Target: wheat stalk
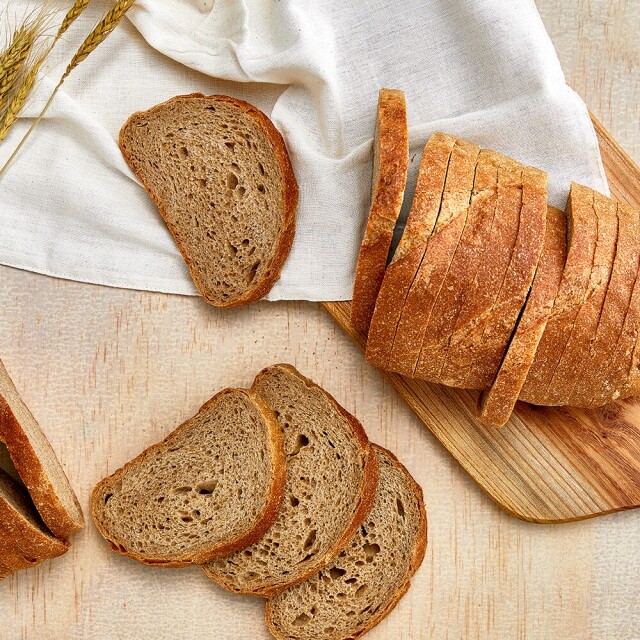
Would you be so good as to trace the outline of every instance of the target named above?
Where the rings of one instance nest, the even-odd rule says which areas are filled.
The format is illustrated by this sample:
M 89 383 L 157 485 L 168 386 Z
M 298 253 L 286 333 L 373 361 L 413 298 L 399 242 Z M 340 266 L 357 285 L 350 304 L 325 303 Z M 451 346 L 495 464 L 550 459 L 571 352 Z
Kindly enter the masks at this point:
M 117 26 L 136 0 L 118 0 L 84 41 L 70 62 L 41 112 L 0 170 L 0 176 L 2 176 L 25 142 L 47 111 L 61 86 L 73 70 L 82 62 L 105 40 Z M 0 142 L 4 139 L 15 120 L 35 80 L 38 66 L 37 62 L 27 75 L 23 82 L 24 92 L 20 86 L 12 102 L 16 103 L 13 109 L 10 103 L 0 123 Z M 65 31 L 85 7 L 89 0 L 78 0 L 66 16 L 60 29 L 67 23 Z M 77 14 L 73 17 L 77 5 L 84 5 Z M 59 31 L 57 39 L 64 33 Z

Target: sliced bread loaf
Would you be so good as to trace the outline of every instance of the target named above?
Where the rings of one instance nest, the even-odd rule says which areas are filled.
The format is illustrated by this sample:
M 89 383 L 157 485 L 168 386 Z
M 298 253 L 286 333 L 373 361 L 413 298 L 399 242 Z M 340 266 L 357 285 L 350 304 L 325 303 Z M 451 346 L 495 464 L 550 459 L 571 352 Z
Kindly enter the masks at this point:
M 387 369 L 397 327 L 407 295 L 422 261 L 428 240 L 435 226 L 440 209 L 451 154 L 456 142 L 456 138 L 440 133 L 434 133 L 426 144 L 420 165 L 417 183 L 408 218 L 402 237 L 391 261 L 386 270 L 376 303 L 370 326 L 366 350 L 366 360 L 378 368 Z
M 379 94 L 378 110 L 375 130 L 371 206 L 363 241 L 360 248 L 356 272 L 351 310 L 351 322 L 356 329 L 366 335 L 368 331 L 376 300 L 384 275 L 393 234 L 403 201 L 408 165 L 408 135 L 405 97 L 402 91 L 382 88 Z
M 46 527 L 25 490 L 0 468 L 0 579 L 18 570 L 32 567 L 44 560 L 60 556 L 68 550 L 68 543 L 58 540 Z
M 440 291 L 461 238 L 468 214 L 478 157 L 480 150 L 478 146 L 458 139 L 452 151 L 440 210 L 433 233 L 428 240 L 422 261 L 408 292 L 394 339 L 388 369 L 413 377 L 422 343 L 435 301 Z
M 529 296 L 495 380 L 489 391 L 480 395 L 478 418 L 485 425 L 498 427 L 503 426 L 509 419 L 536 353 L 537 347 L 552 311 L 559 288 L 566 260 L 567 246 L 567 230 L 566 215 L 559 210 L 549 206 L 547 216 L 545 243 Z
M 54 535 L 64 540 L 84 526 L 83 514 L 75 494 L 49 442 L 35 419 L 19 395 L 3 363 L 0 360 L 0 439 L 6 446 L 14 466 L 31 497 L 39 514 Z
M 298 188 L 283 138 L 264 113 L 246 102 L 226 96 L 192 95 L 176 97 L 147 111 L 133 114 L 121 129 L 119 143 L 124 157 L 158 207 L 188 266 L 195 284 L 207 302 L 217 306 L 235 306 L 248 303 L 266 295 L 278 279 L 294 238 Z
M 592 343 L 597 335 L 597 331 L 615 259 L 617 235 L 617 208 L 615 202 L 593 191 L 593 204 L 597 222 L 597 236 L 594 260 L 585 301 L 577 313 L 571 334 L 555 370 L 544 401 L 546 406 L 562 406 L 568 403 L 574 388 L 583 374 L 587 359 L 585 355 L 590 353 Z
M 275 365 L 264 370 L 257 376 L 252 388 L 273 410 L 284 431 L 287 474 L 285 497 L 277 519 L 261 539 L 248 548 L 204 566 L 205 573 L 225 588 L 235 592 L 269 596 L 311 575 L 324 566 L 349 543 L 358 527 L 371 509 L 377 485 L 377 465 L 375 455 L 359 422 L 349 414 L 326 392 L 288 365 Z
M 283 434 L 271 411 L 262 400 L 247 390 L 229 389 L 219 393 L 206 403 L 194 417 L 186 421 L 161 442 L 151 447 L 96 486 L 91 496 L 91 509 L 96 526 L 114 550 L 146 564 L 173 567 L 202 563 L 230 554 L 251 544 L 260 538 L 273 522 L 282 504 L 285 475 Z
M 458 316 L 450 338 L 439 382 L 450 386 L 463 387 L 470 370 L 474 366 L 475 354 L 472 348 L 476 340 L 477 335 L 481 333 L 497 299 L 506 275 L 517 240 L 522 199 L 522 165 L 500 154 L 496 154 L 496 162 L 498 169 L 497 202 L 490 233 L 491 240 L 486 246 L 481 259 L 482 268 L 478 270 Z
M 390 452 L 375 446 L 380 476 L 374 506 L 348 547 L 327 567 L 304 582 L 291 587 L 268 601 L 266 605 L 266 623 L 273 637 L 282 640 L 355 640 L 376 625 L 389 614 L 409 588 L 411 579 L 423 561 L 427 540 L 427 522 L 421 489 L 408 472 Z
M 543 404 L 545 400 L 555 370 L 570 336 L 577 313 L 584 303 L 589 289 L 589 283 L 594 261 L 597 233 L 597 220 L 593 204 L 593 192 L 573 183 L 567 207 L 568 241 L 568 253 L 562 280 L 551 317 L 548 322 L 538 347 L 534 360 L 520 394 L 520 399 L 535 404 Z

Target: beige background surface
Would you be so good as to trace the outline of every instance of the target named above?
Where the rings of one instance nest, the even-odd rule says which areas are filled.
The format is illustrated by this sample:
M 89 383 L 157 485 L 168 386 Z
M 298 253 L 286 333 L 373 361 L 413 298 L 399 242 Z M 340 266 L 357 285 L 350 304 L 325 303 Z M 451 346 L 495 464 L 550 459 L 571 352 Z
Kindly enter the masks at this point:
M 318 305 L 304 303 L 258 304 L 242 310 L 218 311 L 195 299 L 110 289 L 56 280 L 0 266 L 0 353 L 24 398 L 47 431 L 85 507 L 94 482 L 170 431 L 217 390 L 230 385 L 248 385 L 259 368 L 276 361 L 288 361 L 331 391 L 343 405 L 361 419 L 372 439 L 394 450 L 424 487 L 429 517 L 429 543 L 426 559 L 411 589 L 394 613 L 367 638 L 396 639 L 640 639 L 640 509 L 568 525 L 544 526 L 522 523 L 499 510 L 462 471 Z M 21 639 L 212 638 L 218 640 L 251 640 L 265 638 L 260 601 L 229 595 L 208 581 L 197 569 L 167 570 L 147 568 L 111 553 L 90 522 L 65 557 L 0 582 L 0 640 Z M 640 160 L 640 42 L 636 33 L 640 18 L 640 2 L 616 0 L 538 0 L 539 8 L 555 43 L 569 81 L 636 160 Z

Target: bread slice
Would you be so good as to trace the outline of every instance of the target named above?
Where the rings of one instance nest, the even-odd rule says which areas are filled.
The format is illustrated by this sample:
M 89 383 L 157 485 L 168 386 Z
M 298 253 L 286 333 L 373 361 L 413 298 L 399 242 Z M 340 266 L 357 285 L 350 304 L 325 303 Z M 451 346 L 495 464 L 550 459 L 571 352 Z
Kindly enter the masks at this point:
M 96 486 L 91 496 L 91 510 L 97 529 L 115 550 L 145 564 L 172 567 L 203 563 L 247 547 L 260 538 L 273 522 L 282 504 L 285 476 L 283 434 L 270 409 L 252 392 L 240 389 L 228 389 L 219 393 L 206 403 L 194 417 L 186 421 L 161 442 L 151 447 Z
M 539 344 L 534 360 L 520 394 L 520 399 L 535 404 L 543 404 L 557 365 L 570 336 L 578 312 L 584 303 L 589 290 L 589 283 L 594 261 L 597 233 L 597 220 L 593 204 L 593 192 L 573 183 L 567 207 L 568 233 L 568 252 L 564 273 L 552 315 L 548 322 Z
M 597 222 L 597 237 L 594 261 L 585 302 L 578 311 L 571 334 L 556 368 L 543 403 L 549 406 L 562 406 L 568 403 L 574 388 L 583 374 L 586 363 L 585 354 L 590 353 L 591 345 L 596 336 L 606 294 L 615 258 L 617 235 L 617 208 L 615 202 L 593 191 L 593 204 Z
M 289 588 L 266 603 L 266 624 L 272 635 L 279 640 L 341 640 L 358 638 L 376 625 L 389 614 L 409 588 L 411 579 L 423 561 L 427 540 L 427 522 L 421 489 L 408 472 L 390 452 L 376 446 L 380 477 L 374 507 L 348 547 L 329 566 L 302 583 Z
M 436 300 L 425 331 L 415 375 L 426 380 L 439 381 L 450 338 L 462 306 L 475 278 L 485 248 L 492 241 L 490 234 L 497 201 L 498 154 L 487 150 L 480 150 L 475 175 L 471 200 L 465 226 L 447 275 Z
M 626 388 L 633 364 L 638 324 L 638 299 L 640 284 L 638 277 L 640 266 L 640 214 L 634 209 L 622 203 L 617 203 L 618 230 L 616 254 L 597 332 L 588 354 L 582 356 L 586 363 L 582 376 L 578 379 L 569 399 L 569 405 L 583 407 L 600 406 L 619 397 L 633 394 L 633 389 Z
M 470 288 L 451 334 L 440 378 L 441 383 L 456 387 L 464 387 L 469 371 L 474 365 L 476 355 L 472 348 L 477 339 L 477 334 L 484 330 L 484 325 L 497 299 L 509 267 L 514 248 L 517 241 L 522 200 L 522 165 L 500 154 L 496 154 L 496 162 L 498 166 L 497 202 L 490 233 L 490 241 L 486 246 L 481 260 L 482 268 L 478 269 L 473 284 Z
M 525 306 L 495 380 L 489 391 L 481 394 L 479 403 L 478 419 L 488 426 L 501 427 L 507 422 L 512 412 L 526 378 L 553 307 L 559 289 L 566 260 L 567 246 L 567 225 L 565 213 L 552 207 L 548 208 L 544 249 L 538 265 L 532 287 Z
M 355 329 L 366 335 L 368 331 L 376 300 L 383 279 L 395 227 L 403 201 L 408 169 L 408 133 L 405 97 L 402 91 L 382 88 L 379 93 L 378 112 L 375 130 L 371 206 L 364 237 L 359 253 L 351 309 L 351 322 Z
M 25 489 L 0 468 L 0 579 L 18 570 L 32 567 L 45 560 L 62 555 L 68 550 L 68 543 L 58 540 L 46 527 L 39 516 Z
M 357 529 L 372 507 L 377 483 L 377 467 L 376 458 L 360 423 L 348 413 L 326 392 L 288 365 L 275 365 L 264 370 L 257 376 L 252 388 L 272 409 L 284 430 L 287 472 L 284 501 L 277 519 L 261 539 L 245 550 L 205 565 L 205 573 L 225 588 L 235 592 L 269 596 L 315 573 L 348 545 Z
M 216 306 L 231 307 L 249 303 L 266 295 L 278 279 L 294 238 L 298 188 L 283 138 L 264 113 L 248 103 L 228 96 L 192 94 L 174 98 L 149 110 L 132 115 L 121 129 L 119 144 L 125 159 L 159 209 L 183 256 L 195 284 L 207 302 Z
M 412 283 L 404 304 L 394 340 L 388 369 L 413 377 L 422 343 L 432 310 L 447 274 L 464 229 L 471 200 L 475 173 L 480 149 L 477 145 L 458 139 L 452 151 L 440 210 L 434 231 L 429 239 L 420 267 Z
M 84 526 L 83 514 L 75 494 L 49 442 L 35 419 L 19 395 L 3 363 L 0 360 L 0 441 L 5 444 L 14 466 L 31 497 L 40 516 L 54 535 L 64 540 Z
M 430 236 L 435 226 L 440 209 L 450 158 L 456 139 L 443 133 L 435 132 L 425 146 L 420 166 L 417 183 L 411 207 L 403 235 L 391 261 L 386 270 L 374 310 L 369 332 L 365 356 L 368 362 L 382 369 L 387 369 L 397 327 L 406 297 L 419 268 Z

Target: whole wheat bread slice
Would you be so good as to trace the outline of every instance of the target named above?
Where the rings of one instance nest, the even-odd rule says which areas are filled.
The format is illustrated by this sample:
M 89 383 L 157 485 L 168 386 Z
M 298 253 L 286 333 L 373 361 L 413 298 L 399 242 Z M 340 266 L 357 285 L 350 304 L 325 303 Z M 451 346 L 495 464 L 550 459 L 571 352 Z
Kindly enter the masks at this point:
M 203 563 L 247 547 L 260 538 L 273 522 L 282 504 L 285 474 L 283 434 L 271 411 L 262 400 L 248 390 L 228 389 L 219 393 L 206 403 L 194 417 L 186 421 L 161 442 L 151 447 L 96 486 L 91 497 L 92 514 L 97 528 L 113 549 L 145 564 L 175 567 Z
M 38 514 L 24 487 L 20 485 L 0 468 L 0 579 L 18 570 L 32 567 L 45 560 L 62 555 L 68 550 L 68 543 L 58 540 L 47 528 Z
M 367 334 L 384 274 L 395 227 L 403 201 L 408 165 L 408 134 L 405 98 L 403 91 L 382 88 L 379 93 L 378 111 L 375 130 L 371 206 L 368 221 L 358 259 L 351 309 L 351 321 L 354 327 L 363 334 Z
M 585 301 L 577 313 L 571 334 L 556 368 L 543 403 L 549 406 L 560 406 L 568 404 L 574 388 L 583 375 L 587 360 L 585 355 L 590 353 L 592 344 L 595 339 L 615 259 L 617 236 L 617 208 L 615 202 L 593 191 L 593 204 L 597 222 L 597 239 L 594 260 Z
M 273 410 L 284 431 L 287 473 L 285 496 L 278 518 L 260 540 L 245 550 L 205 565 L 205 573 L 225 588 L 235 592 L 269 596 L 313 574 L 325 565 L 350 542 L 355 532 L 372 507 L 377 483 L 377 465 L 375 455 L 359 422 L 347 412 L 326 392 L 288 365 L 274 365 L 258 374 L 252 388 Z
M 568 253 L 562 280 L 551 317 L 548 322 L 538 347 L 534 360 L 520 394 L 520 399 L 535 404 L 544 404 L 553 375 L 568 341 L 578 312 L 584 303 L 588 294 L 590 278 L 594 262 L 597 233 L 597 220 L 593 204 L 593 192 L 573 183 L 567 207 L 568 241 Z
M 380 473 L 380 477 L 374 507 L 359 529 L 348 548 L 338 555 L 330 565 L 304 582 L 291 587 L 268 601 L 266 605 L 266 624 L 272 635 L 279 640 L 342 640 L 358 638 L 376 625 L 389 614 L 409 588 L 411 579 L 423 561 L 427 540 L 427 522 L 421 489 L 408 472 L 390 452 L 375 446 Z
M 417 183 L 408 218 L 401 240 L 387 269 L 379 292 L 369 330 L 366 352 L 366 360 L 378 368 L 387 369 L 398 324 L 405 301 L 421 263 L 430 236 L 435 226 L 440 209 L 451 153 L 456 141 L 455 137 L 436 132 L 431 137 L 425 147 L 420 165 Z
M 84 526 L 84 518 L 76 496 L 48 440 L 35 419 L 19 395 L 3 363 L 0 360 L 0 441 L 5 444 L 14 466 L 31 497 L 40 516 L 54 535 L 64 540 Z
M 192 94 L 176 97 L 147 111 L 133 114 L 121 129 L 119 143 L 124 157 L 159 209 L 185 260 L 195 284 L 207 302 L 217 306 L 235 306 L 248 303 L 266 295 L 278 279 L 294 238 L 298 188 L 283 138 L 265 114 L 250 104 L 228 96 Z
M 548 206 L 545 243 L 529 296 L 493 385 L 489 391 L 481 394 L 480 399 L 478 417 L 481 422 L 489 426 L 501 427 L 507 422 L 512 412 L 533 360 L 540 340 L 552 311 L 559 288 L 566 260 L 567 246 L 567 228 L 566 215 L 562 211 Z
M 434 230 L 428 241 L 422 261 L 413 281 L 403 307 L 393 343 L 388 369 L 413 377 L 419 356 L 423 338 L 430 318 L 434 303 L 445 279 L 464 229 L 471 199 L 477 161 L 480 150 L 477 145 L 458 139 L 451 154 L 441 206 Z

